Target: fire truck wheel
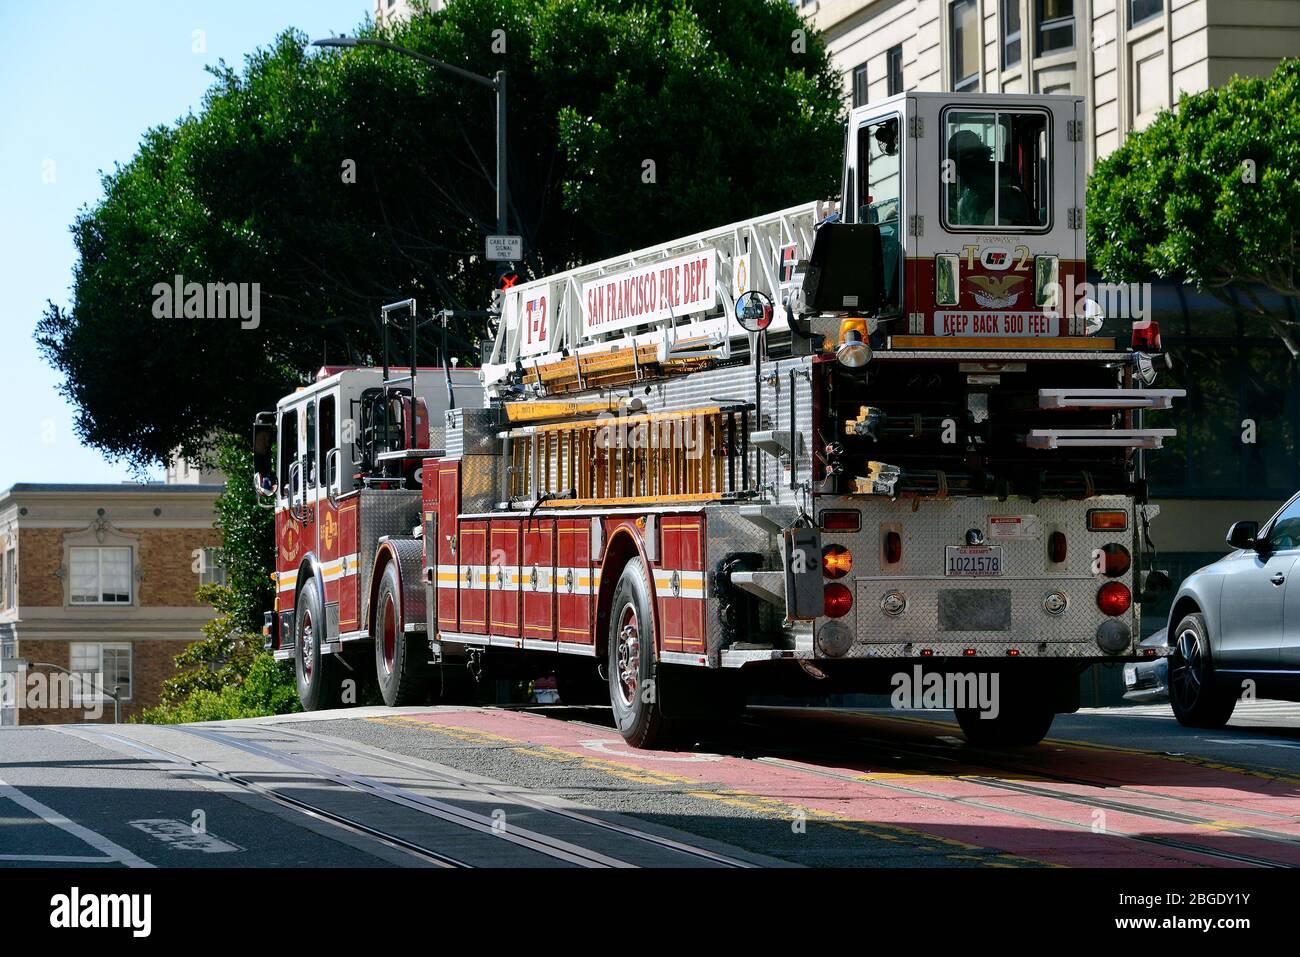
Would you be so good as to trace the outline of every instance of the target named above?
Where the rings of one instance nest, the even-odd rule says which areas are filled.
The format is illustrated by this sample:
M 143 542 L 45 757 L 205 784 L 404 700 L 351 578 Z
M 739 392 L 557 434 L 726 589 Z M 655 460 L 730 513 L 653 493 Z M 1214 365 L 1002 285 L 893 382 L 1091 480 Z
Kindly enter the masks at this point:
M 313 578 L 305 584 L 298 596 L 295 615 L 295 664 L 297 691 L 304 711 L 313 711 L 342 706 L 342 669 L 335 655 L 322 653 L 320 646 L 325 621 L 316 582 Z
M 658 679 L 655 656 L 655 638 L 648 579 L 640 557 L 631 559 L 620 578 L 613 595 L 610 613 L 609 654 L 608 672 L 612 710 L 620 734 L 632 747 L 649 748 L 668 743 L 673 738 L 674 726 L 664 715 L 656 683 Z
M 1176 627 L 1174 652 L 1169 659 L 1169 695 L 1173 712 L 1180 724 L 1186 727 L 1204 729 L 1220 729 L 1228 723 L 1235 709 L 1237 698 L 1219 686 L 1215 677 L 1207 625 L 1202 614 L 1196 613 L 1184 617 Z
M 391 563 L 385 568 L 377 594 L 374 625 L 375 670 L 380 691 L 386 705 L 394 706 L 424 703 L 429 687 L 428 645 L 422 635 L 411 635 L 404 630 L 400 584 L 396 565 Z
M 986 718 L 979 708 L 955 708 L 956 717 L 966 739 L 972 745 L 997 748 L 1014 747 L 1026 747 L 1036 745 L 1046 736 L 1055 718 L 1055 711 L 1041 696 L 1030 694 L 1020 697 L 1013 692 L 1009 695 L 1003 695 L 996 717 Z

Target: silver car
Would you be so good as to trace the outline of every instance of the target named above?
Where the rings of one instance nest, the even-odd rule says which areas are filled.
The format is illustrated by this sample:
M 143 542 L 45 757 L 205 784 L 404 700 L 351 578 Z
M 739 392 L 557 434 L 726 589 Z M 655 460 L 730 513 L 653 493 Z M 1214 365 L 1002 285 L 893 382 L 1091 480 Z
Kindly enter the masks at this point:
M 1220 560 L 1193 573 L 1182 583 L 1172 606 L 1167 633 L 1170 652 L 1168 663 L 1169 697 L 1176 717 L 1185 727 L 1218 728 L 1226 724 L 1242 696 L 1300 701 L 1300 493 L 1290 499 L 1261 529 L 1256 522 L 1240 521 L 1231 526 L 1226 540 L 1234 550 Z

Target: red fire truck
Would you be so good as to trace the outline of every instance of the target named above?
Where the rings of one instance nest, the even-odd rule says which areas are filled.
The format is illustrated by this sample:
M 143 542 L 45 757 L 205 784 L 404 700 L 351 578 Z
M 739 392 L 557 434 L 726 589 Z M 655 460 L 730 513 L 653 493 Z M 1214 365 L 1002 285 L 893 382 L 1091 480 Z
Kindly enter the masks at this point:
M 889 692 L 912 675 L 935 676 L 951 690 L 973 675 L 997 676 L 997 706 L 955 703 L 963 732 L 980 743 L 1014 745 L 1040 741 L 1056 714 L 1077 708 L 1078 674 L 1091 663 L 1139 657 L 1138 605 L 1162 578 L 1152 570 L 1142 455 L 1173 433 L 1143 422 L 1183 393 L 1152 387 L 1162 356 L 1155 324 L 1136 323 L 1126 346 L 1103 335 L 1095 304 L 1074 301 L 1084 275 L 1082 100 L 1077 97 L 907 93 L 851 112 L 840 202 L 797 206 L 517 285 L 507 292 L 480 370 L 394 378 L 385 370 L 330 370 L 259 421 L 265 488 L 276 504 L 278 601 L 265 630 L 277 657 L 294 660 L 304 707 L 334 706 L 347 678 L 374 675 L 388 704 L 412 703 L 449 687 L 448 675 L 555 673 L 566 700 L 607 692 L 621 734 L 637 747 L 691 739 L 703 723 L 736 713 L 753 693 Z M 272 444 L 278 443 L 279 483 L 270 474 Z

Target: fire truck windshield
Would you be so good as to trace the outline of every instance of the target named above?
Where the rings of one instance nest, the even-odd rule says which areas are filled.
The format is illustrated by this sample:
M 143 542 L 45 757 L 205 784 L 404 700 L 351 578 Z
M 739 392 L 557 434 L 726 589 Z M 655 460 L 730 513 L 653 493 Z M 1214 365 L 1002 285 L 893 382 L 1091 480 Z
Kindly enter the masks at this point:
M 945 117 L 945 162 L 946 224 L 950 227 L 1012 227 L 1038 229 L 1048 226 L 1050 219 L 1048 115 L 1042 112 L 1029 112 L 949 110 Z

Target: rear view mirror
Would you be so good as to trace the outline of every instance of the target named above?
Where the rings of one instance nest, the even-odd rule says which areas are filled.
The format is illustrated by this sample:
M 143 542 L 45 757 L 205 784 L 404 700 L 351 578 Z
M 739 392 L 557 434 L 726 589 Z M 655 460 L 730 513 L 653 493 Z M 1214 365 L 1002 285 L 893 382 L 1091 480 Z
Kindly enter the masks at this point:
M 849 224 L 829 221 L 817 229 L 803 286 L 805 307 L 813 313 L 848 312 L 857 315 L 875 315 L 880 309 L 884 288 L 884 265 L 880 229 L 875 224 Z
M 1240 521 L 1235 523 L 1230 527 L 1227 537 L 1227 543 L 1235 549 L 1250 549 L 1255 547 L 1258 530 L 1258 523 L 1253 521 Z

